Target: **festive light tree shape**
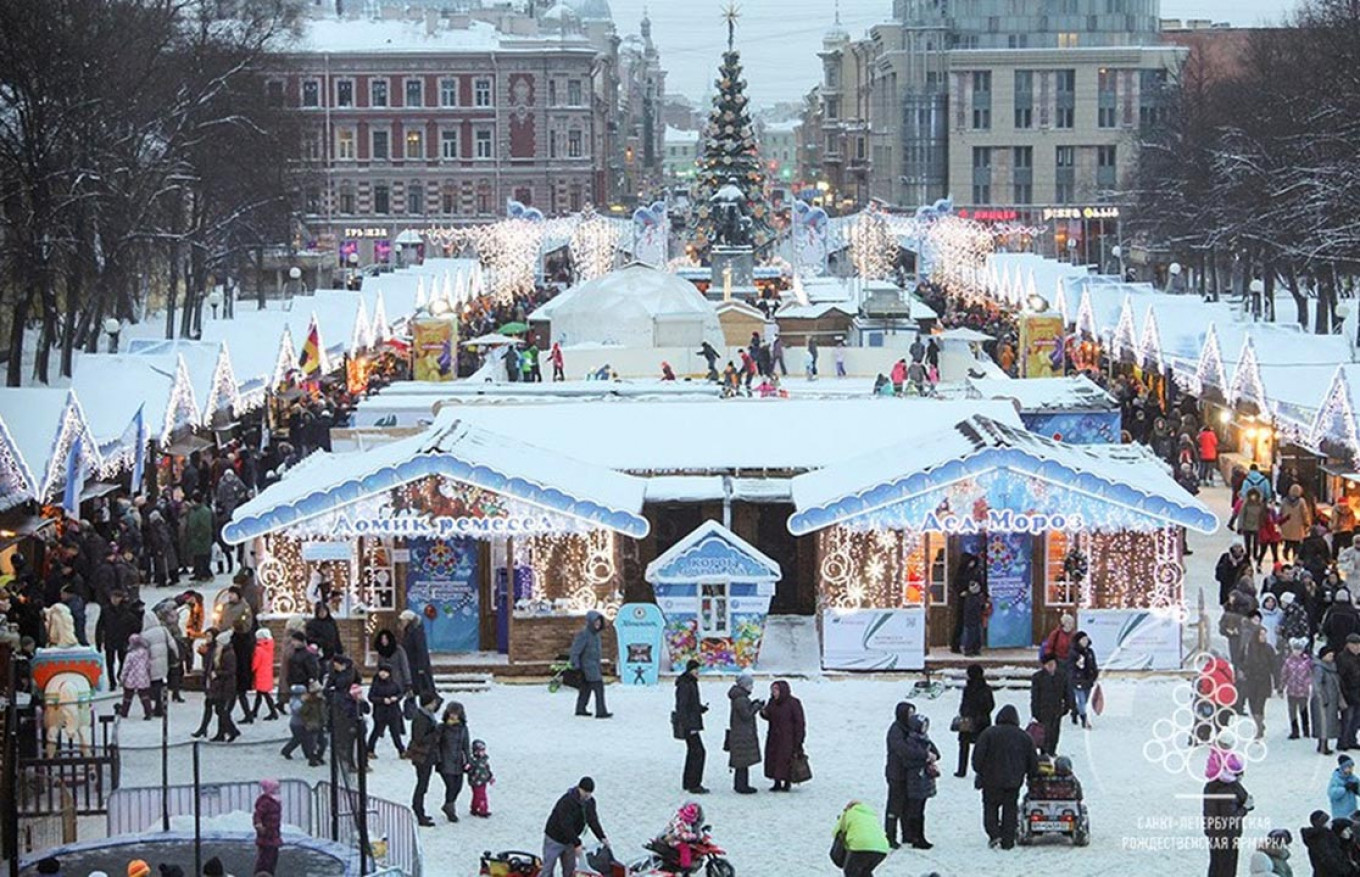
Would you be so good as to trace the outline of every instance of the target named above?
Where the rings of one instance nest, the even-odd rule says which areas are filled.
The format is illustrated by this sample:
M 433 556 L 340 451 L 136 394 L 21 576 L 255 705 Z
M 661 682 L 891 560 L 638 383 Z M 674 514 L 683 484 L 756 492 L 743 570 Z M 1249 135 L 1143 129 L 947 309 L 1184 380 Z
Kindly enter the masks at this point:
M 380 289 L 376 298 L 371 326 L 371 334 L 375 342 L 386 342 L 392 335 L 387 317 L 384 298 Z
M 869 209 L 861 212 L 849 231 L 850 257 L 860 277 L 865 280 L 882 280 L 888 276 L 896 261 L 898 244 L 883 215 L 876 207 L 871 205 Z
M 219 346 L 212 379 L 212 386 L 202 411 L 202 421 L 204 426 L 211 426 L 214 413 L 220 409 L 229 407 L 236 411 L 240 404 L 239 384 L 235 377 L 230 355 L 226 342 L 222 341 Z
M 1141 355 L 1145 361 L 1151 361 L 1159 373 L 1163 367 L 1160 333 L 1155 311 L 1150 304 L 1147 309 L 1140 345 Z
M 1360 457 L 1360 430 L 1357 425 L 1346 365 L 1337 368 L 1327 393 L 1319 409 L 1309 432 L 1309 444 L 1313 447 L 1321 447 L 1324 442 L 1336 442 L 1347 448 L 1351 454 Z
M 1112 345 L 1114 354 L 1118 355 L 1126 351 L 1137 357 L 1141 354 L 1135 334 L 1131 300 L 1127 294 L 1122 301 L 1118 320 L 1115 328 Z
M 735 47 L 735 24 L 740 15 L 735 5 L 729 5 L 724 14 L 728 27 L 728 44 L 715 82 L 717 90 L 707 124 L 703 130 L 703 153 L 697 163 L 697 174 L 692 199 L 695 206 L 690 219 L 691 236 L 696 247 L 705 249 L 717 241 L 720 217 L 714 215 L 709 203 L 714 194 L 733 179 L 745 197 L 744 210 L 750 222 L 750 239 L 756 249 L 763 249 L 775 236 L 770 224 L 770 211 L 765 194 L 766 178 L 760 159 L 739 52 Z
M 1225 371 L 1222 361 L 1220 345 L 1214 324 L 1211 322 L 1207 328 L 1205 340 L 1196 369 L 1195 377 L 1201 387 L 1215 387 L 1221 389 L 1225 386 Z
M 1261 414 L 1269 414 L 1269 408 L 1263 383 L 1258 359 L 1252 338 L 1249 334 L 1245 339 L 1242 352 L 1232 378 L 1227 398 L 1235 404 L 1245 398 L 1255 404 Z
M 350 343 L 350 354 L 355 354 L 372 346 L 373 342 L 373 334 L 368 319 L 365 305 L 362 297 L 359 297 Z

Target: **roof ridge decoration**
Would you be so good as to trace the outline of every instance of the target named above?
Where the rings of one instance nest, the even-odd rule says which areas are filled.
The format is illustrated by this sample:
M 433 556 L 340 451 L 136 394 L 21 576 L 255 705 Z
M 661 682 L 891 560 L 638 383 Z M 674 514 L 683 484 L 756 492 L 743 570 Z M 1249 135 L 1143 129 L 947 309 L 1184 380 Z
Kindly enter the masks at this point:
M 1360 430 L 1357 426 L 1352 394 L 1345 365 L 1338 365 L 1328 390 L 1320 406 L 1309 431 L 1309 441 L 1313 448 L 1321 448 L 1324 442 L 1329 440 L 1344 445 L 1352 455 L 1360 456 Z
M 717 521 L 708 520 L 648 564 L 643 578 L 651 584 L 690 584 L 703 580 L 746 583 L 773 582 L 782 578 L 782 571 L 777 563 Z
M 1148 304 L 1144 325 L 1140 343 L 1141 359 L 1145 361 L 1151 358 L 1158 372 L 1162 371 L 1163 365 L 1160 331 L 1153 304 Z
M 1248 333 L 1245 337 L 1241 354 L 1230 383 L 1229 389 L 1225 396 L 1227 400 L 1235 404 L 1245 398 L 1256 405 L 1260 414 L 1268 417 L 1271 412 L 1270 405 L 1264 387 L 1258 358 L 1252 336 Z
M 1139 341 L 1135 333 L 1131 297 L 1126 293 L 1121 303 L 1119 317 L 1113 333 L 1112 344 L 1112 353 L 1117 357 L 1126 351 L 1133 355 L 1135 361 L 1141 361 L 1142 352 L 1139 348 Z
M 1226 376 L 1221 353 L 1221 348 L 1214 322 L 1210 321 L 1207 327 L 1205 339 L 1195 371 L 1195 378 L 1201 393 L 1209 386 L 1223 390 L 1226 384 Z

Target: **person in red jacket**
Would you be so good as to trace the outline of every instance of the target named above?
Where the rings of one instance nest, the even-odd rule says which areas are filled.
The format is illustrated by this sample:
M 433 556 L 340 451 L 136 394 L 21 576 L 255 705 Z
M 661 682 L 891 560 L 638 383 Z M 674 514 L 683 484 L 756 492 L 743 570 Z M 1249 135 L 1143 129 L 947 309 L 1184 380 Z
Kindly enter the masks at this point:
M 274 642 L 270 629 L 262 626 L 255 633 L 256 642 L 252 657 L 252 686 L 255 693 L 254 702 L 247 718 L 252 720 L 258 715 L 262 701 L 271 710 L 264 720 L 275 720 L 279 713 L 273 698 L 273 692 L 276 683 L 275 679 Z
M 1196 680 L 1195 723 L 1194 737 L 1199 743 L 1209 742 L 1216 738 L 1218 730 L 1225 726 L 1239 698 L 1233 667 L 1230 662 L 1219 654 L 1215 653 L 1201 666 Z
M 265 874 L 274 875 L 277 867 L 279 850 L 282 844 L 281 835 L 281 814 L 280 785 L 277 779 L 264 779 L 260 781 L 261 792 L 254 805 L 253 819 L 256 836 L 257 857 L 253 871 L 256 875 Z
M 1202 428 L 1198 435 L 1199 469 L 1199 477 L 1201 484 L 1213 485 L 1213 474 L 1217 464 L 1218 452 L 1218 437 L 1211 427 L 1206 424 Z
M 1069 658 L 1075 632 L 1075 619 L 1069 613 L 1063 613 L 1060 618 L 1059 626 L 1052 630 L 1043 642 L 1041 659 L 1050 656 L 1055 657 L 1061 665 L 1065 665 Z

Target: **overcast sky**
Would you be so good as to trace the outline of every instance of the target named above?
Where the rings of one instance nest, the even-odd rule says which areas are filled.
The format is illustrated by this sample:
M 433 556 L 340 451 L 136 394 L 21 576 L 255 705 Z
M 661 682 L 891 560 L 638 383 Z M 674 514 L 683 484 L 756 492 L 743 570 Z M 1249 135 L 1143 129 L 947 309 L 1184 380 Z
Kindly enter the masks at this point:
M 816 54 L 821 48 L 821 39 L 834 17 L 834 0 L 738 0 L 742 15 L 737 34 L 752 100 L 757 107 L 802 97 L 819 79 L 820 67 Z M 727 36 L 721 14 L 727 0 L 609 0 L 620 34 L 637 33 L 644 5 L 648 8 L 653 22 L 653 35 L 668 74 L 667 90 L 697 99 L 709 93 Z M 1293 4 L 1291 0 L 1162 0 L 1163 18 L 1207 18 L 1243 26 L 1279 21 Z M 851 37 L 859 37 L 872 25 L 891 18 L 892 0 L 841 0 L 841 18 Z

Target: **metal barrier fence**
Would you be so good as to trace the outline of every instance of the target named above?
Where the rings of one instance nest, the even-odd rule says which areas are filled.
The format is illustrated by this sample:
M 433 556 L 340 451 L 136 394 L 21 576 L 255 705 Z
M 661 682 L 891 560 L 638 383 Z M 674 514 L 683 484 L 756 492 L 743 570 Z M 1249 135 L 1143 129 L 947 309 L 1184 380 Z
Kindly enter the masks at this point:
M 421 877 L 423 851 L 413 811 L 407 805 L 368 796 L 366 825 L 371 849 L 380 849 L 382 839 L 386 839 L 386 855 L 374 855 L 375 867 L 396 867 L 412 877 Z M 340 842 L 349 845 L 357 844 L 359 822 L 354 813 L 361 799 L 359 795 L 342 787 L 339 791 L 340 813 Z M 317 804 L 317 822 L 322 831 L 328 830 L 331 796 L 330 784 L 323 781 L 317 785 L 315 792 Z

